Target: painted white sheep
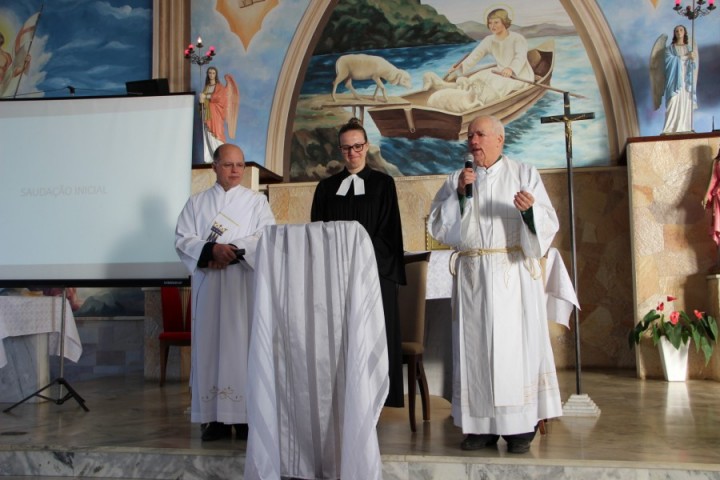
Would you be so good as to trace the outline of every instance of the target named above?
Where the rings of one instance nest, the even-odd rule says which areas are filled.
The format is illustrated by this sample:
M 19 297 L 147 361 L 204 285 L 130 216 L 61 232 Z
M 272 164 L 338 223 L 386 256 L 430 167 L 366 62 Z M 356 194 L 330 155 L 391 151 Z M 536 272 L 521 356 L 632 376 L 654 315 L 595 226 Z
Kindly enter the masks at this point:
M 437 74 L 433 72 L 425 72 L 423 75 L 423 81 L 422 90 L 425 91 L 432 89 L 437 90 L 449 88 L 458 88 L 458 83 L 446 81 Z
M 339 57 L 336 63 L 336 77 L 333 83 L 332 98 L 336 102 L 336 90 L 338 85 L 344 81 L 346 86 L 357 100 L 362 100 L 352 85 L 352 80 L 374 80 L 377 85 L 372 99 L 377 101 L 378 90 L 382 91 L 384 102 L 388 101 L 383 79 L 393 85 L 400 85 L 406 88 L 411 88 L 411 79 L 408 72 L 397 68 L 384 58 L 365 54 L 350 54 Z
M 451 88 L 444 88 L 432 93 L 428 99 L 427 105 L 431 107 L 455 113 L 462 113 L 480 106 L 484 103 L 481 99 L 482 85 L 475 83 L 466 86 L 467 89 L 459 88 L 455 89 Z

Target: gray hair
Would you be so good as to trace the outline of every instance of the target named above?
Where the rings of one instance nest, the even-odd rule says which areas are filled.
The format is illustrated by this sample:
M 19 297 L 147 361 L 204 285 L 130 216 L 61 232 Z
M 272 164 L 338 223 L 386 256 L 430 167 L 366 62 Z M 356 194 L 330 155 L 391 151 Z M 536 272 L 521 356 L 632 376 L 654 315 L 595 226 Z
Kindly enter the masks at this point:
M 492 127 L 493 132 L 505 138 L 505 131 L 503 123 L 496 117 L 491 115 L 481 115 L 473 119 L 471 123 L 473 123 L 481 119 L 484 119 L 489 121 Z

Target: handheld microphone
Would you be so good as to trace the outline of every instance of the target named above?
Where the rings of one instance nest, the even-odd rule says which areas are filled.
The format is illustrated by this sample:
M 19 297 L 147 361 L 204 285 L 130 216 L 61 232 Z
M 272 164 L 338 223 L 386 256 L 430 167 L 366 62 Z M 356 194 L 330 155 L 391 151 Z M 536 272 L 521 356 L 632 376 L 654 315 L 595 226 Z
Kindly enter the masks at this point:
M 466 158 L 464 166 L 466 168 L 473 168 L 474 165 L 473 158 L 472 154 L 467 154 L 465 158 Z M 465 189 L 465 197 L 470 198 L 472 198 L 473 194 L 473 185 L 471 184 L 466 184 Z

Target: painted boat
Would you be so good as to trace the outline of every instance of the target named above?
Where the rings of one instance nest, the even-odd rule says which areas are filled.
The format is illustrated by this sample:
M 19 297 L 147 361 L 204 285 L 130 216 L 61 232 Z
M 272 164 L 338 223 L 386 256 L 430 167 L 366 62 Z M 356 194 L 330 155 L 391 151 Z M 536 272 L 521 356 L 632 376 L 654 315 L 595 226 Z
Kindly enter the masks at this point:
M 450 112 L 427 106 L 428 97 L 436 90 L 417 91 L 398 96 L 407 103 L 401 104 L 370 107 L 368 112 L 381 134 L 386 137 L 402 137 L 412 139 L 430 137 L 447 140 L 457 140 L 466 138 L 469 123 L 479 115 L 492 115 L 498 117 L 505 125 L 529 110 L 548 90 L 539 85 L 549 86 L 554 66 L 554 40 L 551 39 L 528 51 L 528 58 L 535 73 L 535 84 L 528 84 L 500 99 L 461 113 Z M 495 63 L 480 70 L 496 68 Z

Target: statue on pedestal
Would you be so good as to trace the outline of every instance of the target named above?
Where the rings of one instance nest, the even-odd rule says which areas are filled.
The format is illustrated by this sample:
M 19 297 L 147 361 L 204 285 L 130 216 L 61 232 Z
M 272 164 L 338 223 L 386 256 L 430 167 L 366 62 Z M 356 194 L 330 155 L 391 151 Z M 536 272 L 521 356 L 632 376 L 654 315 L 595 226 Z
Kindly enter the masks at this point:
M 686 27 L 679 25 L 674 28 L 672 40 L 666 45 L 668 37 L 665 33 L 660 35 L 653 46 L 650 58 L 650 76 L 654 108 L 659 109 L 663 96 L 665 100 L 665 120 L 662 135 L 689 132 L 693 131 L 692 120 L 692 110 L 697 108 L 696 90 L 699 61 L 696 45 L 689 45 Z
M 702 202 L 703 207 L 712 211 L 712 217 L 709 228 L 709 233 L 718 248 L 718 254 L 716 259 L 716 263 L 712 270 L 712 273 L 720 273 L 720 148 L 718 153 L 712 162 L 712 166 L 711 173 L 707 189 Z

